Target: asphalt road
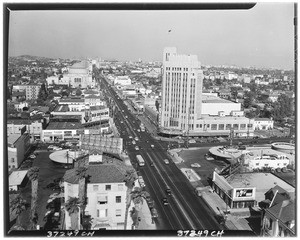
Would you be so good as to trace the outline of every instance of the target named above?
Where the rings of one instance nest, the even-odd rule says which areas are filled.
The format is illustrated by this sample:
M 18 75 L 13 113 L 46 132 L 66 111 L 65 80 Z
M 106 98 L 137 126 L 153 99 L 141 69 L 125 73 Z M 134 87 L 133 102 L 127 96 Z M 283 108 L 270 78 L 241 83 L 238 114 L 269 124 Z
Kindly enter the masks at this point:
M 120 100 L 114 90 L 109 86 L 107 82 L 103 81 L 108 93 L 113 100 L 117 110 L 114 114 L 114 119 L 121 136 L 124 140 L 124 145 L 133 165 L 138 172 L 138 174 L 143 176 L 146 185 L 145 190 L 149 192 L 155 203 L 155 207 L 158 211 L 159 216 L 156 222 L 158 229 L 165 230 L 195 229 L 202 230 L 206 229 L 213 230 L 220 230 L 225 228 L 217 222 L 213 213 L 202 199 L 196 196 L 191 185 L 182 173 L 170 159 L 166 151 L 166 146 L 161 145 L 161 143 L 153 138 L 148 132 L 144 132 L 138 131 L 141 122 L 133 115 L 129 111 L 121 99 Z M 142 167 L 138 166 L 136 158 L 138 154 L 142 155 L 146 164 Z M 162 197 L 167 197 L 169 205 L 164 206 L 162 202 Z M 167 188 L 171 189 L 172 195 L 168 196 L 165 191 Z M 134 145 L 131 141 L 137 136 L 139 140 Z M 163 159 L 169 159 L 170 164 L 165 164 Z M 135 146 L 139 146 L 139 150 L 135 150 Z M 153 160 L 154 166 L 149 165 Z M 152 143 L 155 148 L 150 148 Z

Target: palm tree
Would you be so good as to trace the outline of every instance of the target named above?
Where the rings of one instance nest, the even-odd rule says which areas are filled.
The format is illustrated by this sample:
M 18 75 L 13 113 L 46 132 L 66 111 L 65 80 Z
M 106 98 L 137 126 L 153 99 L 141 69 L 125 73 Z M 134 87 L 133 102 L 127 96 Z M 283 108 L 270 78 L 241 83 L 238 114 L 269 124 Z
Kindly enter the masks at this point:
M 126 213 L 124 227 L 126 230 L 127 226 L 127 216 L 130 205 L 131 199 L 130 193 L 131 193 L 134 183 L 134 182 L 137 178 L 137 176 L 136 172 L 132 167 L 131 169 L 127 169 L 126 172 L 124 181 L 126 186 L 127 186 L 126 201 L 126 210 L 125 215 Z
M 69 214 L 71 218 L 71 229 L 74 230 L 79 230 L 79 218 L 78 214 L 79 210 L 79 199 L 75 197 L 70 197 L 67 202 L 66 201 L 65 207 Z
M 16 222 L 17 226 L 20 226 L 20 217 L 21 213 L 25 211 L 29 207 L 29 203 L 20 196 L 17 197 L 11 201 L 10 206 L 11 214 L 13 211 L 17 215 L 17 219 Z
M 137 187 L 131 192 L 131 197 L 135 205 L 135 208 L 138 212 L 139 211 L 141 210 L 141 206 L 148 193 L 148 192 L 142 190 L 141 188 Z
M 86 167 L 80 167 L 76 169 L 76 175 L 78 179 L 79 183 L 79 202 L 82 216 L 83 214 L 84 216 L 84 212 L 86 203 L 86 180 L 88 176 L 87 171 L 88 168 Z
M 39 168 L 37 167 L 31 167 L 28 172 L 28 176 L 31 182 L 32 193 L 31 198 L 31 211 L 30 213 L 31 229 L 34 230 L 36 229 L 37 221 L 37 215 L 36 211 L 38 192 L 38 186 Z

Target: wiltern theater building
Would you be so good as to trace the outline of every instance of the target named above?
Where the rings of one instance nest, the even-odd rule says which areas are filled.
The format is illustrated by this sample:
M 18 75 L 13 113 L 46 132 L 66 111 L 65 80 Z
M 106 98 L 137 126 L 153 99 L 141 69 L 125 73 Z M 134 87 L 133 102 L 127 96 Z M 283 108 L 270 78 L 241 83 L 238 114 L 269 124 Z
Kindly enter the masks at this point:
M 201 69 L 201 65 L 196 55 L 178 55 L 175 47 L 164 48 L 163 61 L 162 103 L 159 122 L 159 130 L 160 134 L 175 135 L 204 136 L 228 136 L 231 131 L 237 136 L 253 136 L 253 126 L 254 120 L 245 117 L 240 104 L 211 95 L 204 94 L 202 91 L 203 77 L 203 72 Z

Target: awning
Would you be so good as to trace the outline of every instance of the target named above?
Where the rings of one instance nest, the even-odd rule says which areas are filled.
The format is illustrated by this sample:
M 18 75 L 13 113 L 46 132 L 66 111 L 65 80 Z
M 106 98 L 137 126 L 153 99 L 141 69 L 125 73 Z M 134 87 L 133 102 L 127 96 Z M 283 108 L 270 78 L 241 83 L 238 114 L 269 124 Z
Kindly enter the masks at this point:
M 98 202 L 102 202 L 107 201 L 107 195 L 102 195 L 104 196 L 97 196 L 97 200 Z

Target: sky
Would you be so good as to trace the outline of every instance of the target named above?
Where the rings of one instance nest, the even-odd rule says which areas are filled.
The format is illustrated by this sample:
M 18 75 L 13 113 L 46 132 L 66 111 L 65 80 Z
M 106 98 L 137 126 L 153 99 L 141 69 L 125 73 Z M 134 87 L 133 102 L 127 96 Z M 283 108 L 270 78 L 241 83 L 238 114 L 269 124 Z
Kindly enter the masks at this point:
M 29 55 L 56 58 L 83 58 L 88 57 L 106 59 L 116 59 L 122 61 L 162 61 L 163 47 L 176 47 L 179 54 L 196 54 L 202 65 L 234 65 L 242 67 L 253 67 L 276 68 L 289 70 L 294 68 L 294 6 L 292 2 L 282 3 L 259 3 L 250 10 L 166 10 L 130 11 L 125 10 L 95 11 L 11 11 L 9 26 L 9 56 Z

